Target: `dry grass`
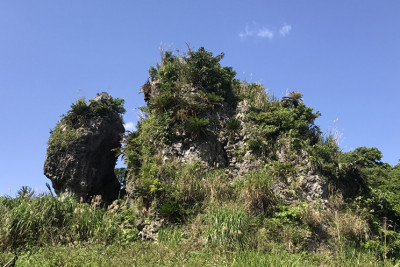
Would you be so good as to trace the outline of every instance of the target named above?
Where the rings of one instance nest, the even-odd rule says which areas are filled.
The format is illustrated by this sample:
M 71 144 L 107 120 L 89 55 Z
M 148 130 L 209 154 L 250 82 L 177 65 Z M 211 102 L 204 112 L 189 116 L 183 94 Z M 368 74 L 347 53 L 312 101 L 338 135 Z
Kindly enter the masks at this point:
M 222 170 L 216 170 L 212 171 L 209 171 L 205 176 L 203 181 L 206 194 L 206 200 L 210 205 L 221 203 L 225 201 L 233 200 L 236 198 L 231 181 L 227 174 Z
M 344 204 L 344 200 L 342 194 L 340 193 L 335 193 L 337 194 L 332 194 L 329 198 L 328 203 L 328 207 L 332 209 L 333 210 L 341 210 Z M 333 190 L 332 188 L 331 190 Z
M 178 175 L 177 187 L 178 191 L 181 196 L 182 200 L 187 203 L 192 203 L 198 201 L 202 201 L 205 197 L 205 192 L 204 183 L 202 180 L 202 176 L 198 166 L 195 164 L 191 165 L 187 165 L 183 167 Z
M 335 211 L 332 225 L 335 230 L 334 231 L 335 235 L 340 238 L 342 236 L 343 236 L 351 240 L 361 241 L 365 241 L 369 239 L 369 234 L 370 230 L 367 221 L 359 215 L 351 211 L 341 212 Z
M 258 171 L 256 172 L 250 172 L 246 175 L 238 186 L 240 193 L 240 197 L 243 202 L 244 209 L 252 214 L 262 213 L 271 214 L 275 208 L 277 201 L 276 197 L 272 189 L 272 176 L 265 171 Z
M 309 203 L 302 208 L 301 217 L 302 221 L 312 227 L 316 228 L 320 228 L 327 224 L 329 220 L 329 214 L 327 214 L 328 211 L 322 209 L 321 205 L 318 203 Z

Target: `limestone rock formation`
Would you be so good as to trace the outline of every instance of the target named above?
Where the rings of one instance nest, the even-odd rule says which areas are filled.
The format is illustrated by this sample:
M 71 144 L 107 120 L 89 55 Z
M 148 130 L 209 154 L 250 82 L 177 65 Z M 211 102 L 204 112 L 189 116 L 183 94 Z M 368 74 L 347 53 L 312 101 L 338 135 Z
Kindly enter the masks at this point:
M 206 118 L 210 123 L 204 128 L 200 138 L 192 138 L 190 134 L 183 129 L 175 134 L 174 141 L 168 144 L 160 144 L 157 150 L 161 152 L 163 162 L 174 159 L 183 164 L 197 163 L 206 168 L 226 168 L 231 180 L 240 179 L 249 172 L 260 170 L 272 162 L 271 157 L 266 157 L 249 148 L 249 141 L 263 135 L 263 131 L 255 121 L 248 119 L 252 109 L 249 100 L 245 99 L 235 104 L 224 102 L 212 109 L 207 109 L 199 114 L 199 117 Z M 295 180 L 289 176 L 274 185 L 274 193 L 288 204 L 296 199 L 291 196 L 295 194 L 302 199 L 309 201 L 320 201 L 325 205 L 328 197 L 328 186 L 326 180 L 322 179 L 320 173 L 313 171 L 308 159 L 309 155 L 304 149 L 293 154 L 292 145 L 283 134 L 274 142 L 279 144 L 273 152 L 276 162 L 283 164 L 290 162 L 296 167 Z M 150 107 L 153 99 L 161 95 L 161 83 L 157 82 L 146 83 L 142 89 L 144 93 L 145 101 Z M 199 99 L 200 90 L 189 87 L 185 89 L 193 99 Z M 228 121 L 235 119 L 240 126 L 233 130 L 229 128 Z M 132 188 L 128 188 L 128 195 L 133 196 Z M 295 191 L 287 188 L 295 184 Z M 291 97 L 286 97 L 284 101 L 289 101 Z
M 81 99 L 71 106 L 72 109 L 59 122 L 52 132 L 48 143 L 47 154 L 44 166 L 44 173 L 52 182 L 53 188 L 58 195 L 66 192 L 84 200 L 89 201 L 95 196 L 101 195 L 103 202 L 109 203 L 118 197 L 120 185 L 114 174 L 114 170 L 117 157 L 117 151 L 121 146 L 122 135 L 124 132 L 123 122 L 120 113 L 125 112 L 122 106 L 123 100 L 119 99 L 114 99 L 106 93 L 102 93 L 95 97 L 88 106 L 85 101 Z
M 219 63 L 223 55 L 214 56 L 201 48 L 196 52 L 190 50 L 187 55 L 180 57 L 168 52 L 163 54 L 161 64 L 149 69 L 150 78 L 141 89 L 146 103 L 142 110 L 144 115 L 135 132 L 129 135 L 126 141 L 125 152 L 128 168 L 126 189 L 129 199 L 142 198 L 146 210 L 150 208 L 150 202 L 156 198 L 159 204 L 164 201 L 162 196 L 170 186 L 174 186 L 175 181 L 167 177 L 160 166 L 172 163 L 176 165 L 194 164 L 200 166 L 200 170 L 210 170 L 223 169 L 232 182 L 243 179 L 249 172 L 265 171 L 275 179 L 274 192 L 278 198 L 289 204 L 299 199 L 326 203 L 328 196 L 328 175 L 320 173 L 319 167 L 325 160 L 330 161 L 329 157 L 321 158 L 321 134 L 314 121 L 320 114 L 302 103 L 302 93 L 293 91 L 281 101 L 270 96 L 261 84 L 255 83 L 240 82 L 234 78 L 236 73 L 230 67 L 222 67 Z

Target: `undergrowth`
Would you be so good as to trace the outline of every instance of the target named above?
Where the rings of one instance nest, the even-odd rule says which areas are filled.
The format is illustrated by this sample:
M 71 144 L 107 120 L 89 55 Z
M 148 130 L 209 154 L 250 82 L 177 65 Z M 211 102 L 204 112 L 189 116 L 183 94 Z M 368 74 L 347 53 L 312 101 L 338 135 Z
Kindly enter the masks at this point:
M 274 204 L 274 209 L 266 213 L 257 213 L 242 201 L 243 195 L 238 193 L 235 202 L 222 196 L 213 196 L 221 201 L 216 202 L 207 196 L 203 199 L 209 203 L 198 210 L 196 214 L 186 215 L 185 220 L 180 223 L 167 225 L 158 230 L 158 243 L 140 240 L 139 231 L 136 227 L 138 220 L 142 215 L 127 207 L 124 200 L 116 201 L 106 209 L 79 202 L 68 196 L 54 197 L 47 195 L 32 196 L 22 195 L 16 198 L 0 197 L 0 210 L 3 215 L 0 219 L 0 263 L 3 264 L 14 256 L 18 254 L 18 266 L 87 266 L 126 266 L 146 264 L 152 266 L 179 266 L 183 263 L 190 266 L 244 266 L 273 266 L 277 264 L 289 266 L 392 266 L 398 259 L 396 248 L 398 241 L 398 233 L 381 227 L 385 240 L 374 237 L 364 219 L 354 211 L 343 209 L 337 214 L 326 213 L 320 206 L 303 203 L 295 205 Z M 316 252 L 310 253 L 308 247 L 313 241 L 312 230 L 325 224 L 330 226 L 329 235 Z M 243 188 L 243 192 L 249 189 Z

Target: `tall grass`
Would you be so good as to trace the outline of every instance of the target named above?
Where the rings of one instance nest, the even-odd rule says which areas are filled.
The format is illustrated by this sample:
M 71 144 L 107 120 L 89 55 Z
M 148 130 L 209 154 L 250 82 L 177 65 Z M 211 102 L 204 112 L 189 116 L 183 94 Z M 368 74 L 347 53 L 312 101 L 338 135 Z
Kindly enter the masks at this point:
M 183 266 L 350 266 L 392 266 L 396 263 L 393 259 L 379 260 L 379 251 L 366 247 L 356 247 L 345 239 L 355 236 L 359 238 L 365 234 L 365 228 L 359 226 L 357 216 L 343 215 L 343 220 L 353 218 L 351 227 L 342 221 L 337 221 L 341 238 L 331 243 L 333 250 L 327 250 L 314 254 L 292 251 L 285 246 L 285 236 L 292 240 L 301 229 L 292 223 L 277 227 L 281 240 L 274 240 L 272 230 L 265 222 L 252 215 L 242 207 L 226 200 L 222 203 L 210 202 L 208 208 L 194 218 L 192 224 L 200 230 L 196 233 L 187 225 L 161 228 L 158 234 L 159 243 L 138 241 L 138 230 L 134 227 L 136 214 L 117 203 L 107 210 L 80 203 L 69 197 L 54 197 L 42 195 L 34 198 L 26 197 L 10 198 L 0 196 L 0 267 L 14 257 L 15 253 L 19 254 L 17 266 Z M 275 218 L 275 221 L 291 218 L 290 209 L 277 212 L 282 215 Z M 195 245 L 203 240 L 206 241 L 201 245 Z M 312 221 L 318 221 L 313 214 Z M 301 212 L 299 216 L 305 216 Z
M 69 246 L 50 246 L 39 248 L 33 252 L 24 252 L 19 256 L 16 266 L 22 267 L 49 266 L 117 266 L 197 266 L 201 267 L 210 266 L 247 266 L 251 267 L 266 266 L 271 266 L 310 267 L 314 266 L 323 267 L 332 267 L 341 266 L 352 267 L 361 266 L 365 267 L 380 266 L 398 266 L 395 261 L 388 260 L 385 264 L 376 260 L 373 254 L 363 250 L 359 251 L 353 248 L 347 247 L 340 258 L 333 256 L 328 253 L 315 254 L 301 253 L 292 254 L 276 245 L 276 249 L 266 253 L 261 251 L 245 249 L 244 250 L 226 251 L 222 248 L 218 249 L 205 248 L 200 250 L 192 251 L 188 251 L 184 245 L 178 245 L 173 247 L 155 243 L 143 242 L 135 242 L 128 245 L 122 246 L 114 244 L 107 246 L 97 244 Z M 9 253 L 0 254 L 0 267 L 14 256 Z
M 237 184 L 236 188 L 238 188 L 240 197 L 243 203 L 244 207 L 249 213 L 253 214 L 257 214 L 262 213 L 271 214 L 275 208 L 277 203 L 277 199 L 274 193 L 272 188 L 273 184 L 273 176 L 264 170 L 258 171 L 253 171 L 246 174 L 241 181 Z
M 161 243 L 166 244 L 172 247 L 177 247 L 180 243 L 184 235 L 182 229 L 178 228 L 169 228 L 163 227 L 165 228 L 161 228 L 158 233 L 158 241 Z
M 247 245 L 249 240 L 250 226 L 250 219 L 249 215 L 245 212 L 241 210 L 231 206 L 225 206 L 227 207 L 216 208 L 210 211 L 209 220 L 208 241 L 211 246 L 222 246 L 228 249 L 239 249 L 243 248 Z
M 99 241 L 109 243 L 118 240 L 122 234 L 122 230 L 119 226 L 121 219 L 116 216 L 112 216 L 107 213 L 105 209 L 91 207 L 91 205 L 80 203 L 71 197 L 63 197 L 57 198 L 46 195 L 42 195 L 34 198 L 26 197 L 21 197 L 13 199 L 8 197 L 0 197 L 0 209 L 1 213 L 0 222 L 0 250 L 14 249 L 25 249 L 30 247 L 48 244 L 62 244 L 78 242 L 86 242 Z

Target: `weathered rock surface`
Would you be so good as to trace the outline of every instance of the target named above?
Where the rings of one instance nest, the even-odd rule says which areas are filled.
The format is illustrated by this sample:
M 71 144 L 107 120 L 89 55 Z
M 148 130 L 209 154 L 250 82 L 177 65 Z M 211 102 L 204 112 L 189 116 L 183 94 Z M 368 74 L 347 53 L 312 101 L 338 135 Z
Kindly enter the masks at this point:
M 197 133 L 203 137 L 194 139 L 186 132 L 182 132 L 176 133 L 178 139 L 172 144 L 165 147 L 161 150 L 164 160 L 166 160 L 172 157 L 178 159 L 183 163 L 192 163 L 197 162 L 204 166 L 211 166 L 228 167 L 229 165 L 228 157 L 224 148 L 228 141 L 227 133 L 223 130 L 226 122 L 232 115 L 234 111 L 232 106 L 225 102 L 211 109 L 204 111 L 199 117 L 208 119 L 210 122 L 203 133 Z M 160 83 L 156 82 L 152 82 L 145 85 L 143 89 L 145 102 L 149 103 L 150 99 L 157 97 L 159 95 L 160 87 Z M 200 97 L 199 90 L 193 87 L 183 89 L 188 91 L 189 98 L 193 98 L 193 102 Z
M 101 115 L 91 113 L 85 116 L 83 120 L 73 123 L 66 123 L 70 113 L 59 122 L 50 138 L 44 166 L 44 173 L 52 182 L 53 187 L 56 193 L 59 194 L 67 192 L 85 201 L 89 201 L 95 196 L 101 195 L 103 201 L 110 203 L 119 196 L 120 185 L 114 173 L 115 164 L 117 159 L 117 153 L 115 149 L 121 148 L 121 141 L 124 130 L 122 118 L 114 109 L 110 108 L 101 110 Z M 111 96 L 103 93 L 92 100 L 88 108 L 97 103 L 106 106 L 111 104 L 113 100 Z M 52 139 L 61 138 L 63 143 L 52 141 Z M 56 134 L 60 135 L 58 137 L 54 136 Z
M 246 115 L 249 111 L 249 102 L 245 100 L 238 103 L 235 113 L 234 117 L 239 121 L 240 121 L 241 129 L 234 134 L 230 134 L 232 138 L 228 138 L 228 142 L 224 148 L 228 156 L 229 161 L 230 173 L 231 177 L 236 177 L 240 178 L 248 172 L 258 170 L 262 168 L 262 164 L 261 160 L 253 155 L 252 151 L 247 148 L 247 142 L 252 131 L 254 127 L 250 122 L 246 120 Z

